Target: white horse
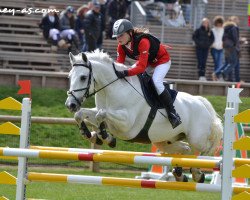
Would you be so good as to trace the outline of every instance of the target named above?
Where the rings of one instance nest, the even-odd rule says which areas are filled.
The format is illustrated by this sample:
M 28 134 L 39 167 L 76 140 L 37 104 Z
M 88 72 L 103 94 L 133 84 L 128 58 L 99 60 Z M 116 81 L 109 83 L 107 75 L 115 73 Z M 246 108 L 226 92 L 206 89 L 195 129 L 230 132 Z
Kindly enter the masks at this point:
M 116 63 L 104 52 L 97 50 L 93 53 L 81 53 L 75 56 L 70 53 L 69 55 L 72 68 L 69 74 L 70 84 L 70 88 L 68 92 L 68 97 L 65 104 L 70 111 L 75 112 L 75 118 L 85 135 L 90 141 L 95 142 L 100 139 L 107 143 L 114 143 L 112 136 L 125 140 L 130 140 L 136 137 L 146 122 L 150 107 L 143 96 L 138 76 L 126 77 L 126 79 L 117 79 L 114 69 L 114 67 L 118 70 L 124 70 L 127 66 Z M 190 154 L 190 148 L 197 150 L 203 155 L 212 155 L 219 144 L 222 137 L 222 124 L 214 109 L 208 100 L 200 96 L 193 96 L 184 92 L 178 92 L 174 105 L 178 114 L 180 115 L 182 123 L 177 128 L 173 129 L 168 119 L 163 115 L 167 112 L 162 109 L 157 112 L 154 120 L 148 132 L 148 137 L 153 145 L 155 145 L 161 152 L 173 154 L 172 153 Z M 95 94 L 95 101 L 96 107 L 91 109 L 81 108 L 81 104 L 92 94 Z M 192 168 L 193 179 L 199 182 L 204 181 L 204 173 L 201 177 L 201 172 L 197 169 Z M 84 122 L 86 120 L 92 124 L 98 129 L 100 128 L 102 132 L 89 132 Z M 177 171 L 176 179 L 183 182 L 183 177 L 182 173 Z M 111 135 L 106 133 L 105 126 Z

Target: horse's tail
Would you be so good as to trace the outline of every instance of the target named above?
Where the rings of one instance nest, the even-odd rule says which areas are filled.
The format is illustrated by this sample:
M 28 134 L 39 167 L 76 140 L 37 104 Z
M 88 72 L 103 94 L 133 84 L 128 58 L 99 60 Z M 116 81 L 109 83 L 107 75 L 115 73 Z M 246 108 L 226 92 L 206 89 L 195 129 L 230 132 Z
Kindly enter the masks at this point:
M 208 148 L 210 149 L 207 149 L 206 154 L 209 155 L 214 155 L 214 153 L 219 146 L 223 135 L 223 129 L 222 122 L 219 116 L 214 109 L 212 105 L 206 98 L 199 96 L 199 100 L 203 103 L 211 115 L 212 119 L 211 128 L 211 134 L 209 139 L 211 142 L 210 148 L 209 146 Z

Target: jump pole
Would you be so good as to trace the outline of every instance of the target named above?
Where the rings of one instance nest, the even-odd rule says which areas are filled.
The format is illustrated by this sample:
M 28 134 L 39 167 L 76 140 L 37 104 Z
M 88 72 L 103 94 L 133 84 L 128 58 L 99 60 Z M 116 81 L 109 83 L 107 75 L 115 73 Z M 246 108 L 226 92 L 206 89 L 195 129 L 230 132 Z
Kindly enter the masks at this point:
M 56 151 L 42 150 L 38 150 L 18 148 L 0 148 L 0 156 L 12 156 L 32 158 L 50 159 L 75 160 L 83 161 L 106 162 L 122 163 L 133 164 L 150 164 L 178 166 L 187 167 L 208 168 L 219 169 L 221 162 L 220 160 L 206 160 L 187 158 L 160 157 L 146 156 L 122 155 L 117 154 L 118 155 L 114 156 L 115 154 L 111 154 L 89 153 L 67 152 Z M 250 159 L 244 159 L 236 158 L 232 161 L 236 166 L 240 166 L 246 164 L 250 164 Z
M 57 174 L 45 173 L 40 173 L 30 172 L 27 176 L 27 180 L 37 182 L 53 182 L 68 183 L 87 184 L 98 185 L 115 186 L 119 186 L 139 188 L 165 189 L 170 190 L 183 190 L 188 191 L 209 192 L 221 192 L 221 186 L 219 185 L 201 183 L 183 182 L 170 182 L 155 180 L 144 180 L 125 178 L 108 177 L 96 176 L 74 175 Z M 234 187 L 233 189 L 234 193 L 240 193 L 244 191 L 250 192 L 250 188 L 242 187 Z
M 21 123 L 20 136 L 20 148 L 28 148 L 29 144 L 30 127 L 31 115 L 31 100 L 28 98 L 24 98 L 22 102 L 22 113 L 21 117 L 22 119 Z M 16 200 L 21 200 L 25 199 L 26 195 L 26 187 L 25 183 L 24 183 L 27 171 L 27 158 L 25 157 L 19 157 L 18 160 L 18 168 L 17 183 L 16 196 Z
M 20 129 L 20 142 L 19 147 L 24 149 L 29 147 L 29 142 L 31 112 L 31 102 L 30 98 L 23 98 L 22 103 L 21 103 L 13 98 L 11 96 L 0 101 L 0 109 L 11 110 L 18 110 L 22 112 L 21 115 L 21 128 L 15 127 L 13 130 L 13 124 L 7 123 L 4 125 L 2 125 L 6 128 L 1 127 L 6 131 L 3 132 L 7 131 L 7 134 L 10 134 L 7 129 L 11 129 L 10 132 L 14 131 L 17 136 Z M 27 172 L 27 158 L 25 157 L 19 157 L 18 160 L 18 172 L 16 184 L 17 184 L 16 189 L 16 200 L 21 200 L 25 199 L 26 190 L 26 186 L 24 182 Z
M 28 148 L 38 150 L 46 150 L 57 151 L 70 152 L 89 153 L 98 153 L 102 154 L 119 155 L 117 154 L 122 155 L 140 156 L 144 156 L 163 157 L 168 157 L 181 158 L 185 158 L 211 160 L 222 160 L 222 157 L 204 156 L 189 155 L 173 154 L 158 153 L 142 152 L 124 151 L 103 150 L 97 149 L 90 149 L 74 148 L 56 147 L 37 146 L 31 146 Z

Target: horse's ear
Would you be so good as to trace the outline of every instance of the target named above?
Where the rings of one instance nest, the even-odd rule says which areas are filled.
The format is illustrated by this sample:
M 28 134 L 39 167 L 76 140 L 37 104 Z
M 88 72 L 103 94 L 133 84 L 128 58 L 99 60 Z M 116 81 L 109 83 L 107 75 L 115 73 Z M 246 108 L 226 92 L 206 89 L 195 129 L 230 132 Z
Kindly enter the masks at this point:
M 84 61 L 86 64 L 88 60 L 86 54 L 85 53 L 81 53 L 83 61 Z
M 73 65 L 75 63 L 75 59 L 74 55 L 70 52 L 69 51 L 69 56 L 71 65 Z

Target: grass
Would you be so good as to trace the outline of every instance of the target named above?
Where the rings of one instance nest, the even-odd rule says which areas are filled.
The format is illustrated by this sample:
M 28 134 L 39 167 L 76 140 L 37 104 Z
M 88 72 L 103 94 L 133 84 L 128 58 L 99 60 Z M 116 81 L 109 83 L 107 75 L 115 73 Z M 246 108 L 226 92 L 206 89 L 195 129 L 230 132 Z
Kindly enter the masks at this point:
M 83 199 L 117 200 L 138 199 L 149 200 L 153 199 L 162 200 L 160 199 L 191 200 L 201 199 L 208 200 L 215 200 L 220 199 L 220 195 L 212 193 L 185 192 L 165 190 L 142 189 L 118 187 L 85 185 L 55 183 L 32 183 L 27 186 L 27 197 L 33 198 L 56 199 L 64 200 L 68 199 L 85 200 Z M 147 170 L 147 166 L 143 165 L 121 165 L 105 163 L 101 163 L 101 169 L 107 169 L 110 171 L 102 170 L 102 173 L 91 173 L 86 169 L 89 165 L 85 162 L 57 161 L 48 160 L 30 159 L 29 163 L 42 165 L 42 169 L 33 168 L 28 171 L 52 172 L 57 173 L 76 174 L 129 177 L 133 178 L 135 175 L 139 175 L 141 171 Z M 71 147 L 80 148 L 90 148 L 90 143 L 82 139 L 76 126 L 68 125 L 50 125 L 32 124 L 31 129 L 31 135 L 30 139 L 32 145 Z M 68 117 L 73 117 L 72 113 L 68 112 L 64 105 L 66 97 L 66 90 L 46 89 L 34 88 L 32 91 L 32 116 Z M 116 150 L 143 151 L 150 151 L 150 146 L 128 143 L 118 140 L 118 142 Z M 226 97 L 216 96 L 206 96 L 213 105 L 218 114 L 222 117 L 226 106 Z M 9 96 L 21 101 L 23 96 L 16 95 L 18 87 L 0 87 L 0 100 Z M 18 147 L 19 138 L 15 136 L 4 135 L 0 137 L 0 146 Z M 0 196 L 3 195 L 11 199 L 15 199 L 15 186 L 4 185 L 0 185 Z M 0 169 L 5 170 L 14 175 L 16 174 L 16 169 L 8 166 L 17 164 L 13 162 L 0 161 Z M 240 112 L 250 108 L 250 98 L 240 98 L 243 102 L 240 106 Z M 20 115 L 20 111 L 14 111 L 0 110 L 0 115 Z M 85 103 L 84 107 L 94 107 L 93 97 Z M 129 169 L 135 171 L 135 173 L 128 173 L 117 171 L 117 169 L 127 170 Z M 107 145 L 100 147 L 103 149 L 110 149 Z M 52 167 L 56 164 L 56 168 Z M 48 164 L 51 167 L 47 168 Z

